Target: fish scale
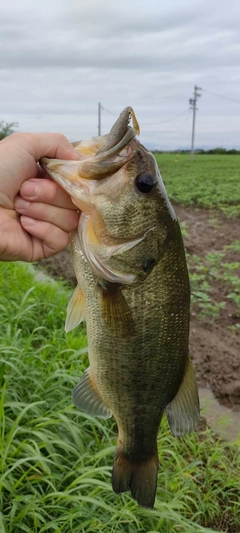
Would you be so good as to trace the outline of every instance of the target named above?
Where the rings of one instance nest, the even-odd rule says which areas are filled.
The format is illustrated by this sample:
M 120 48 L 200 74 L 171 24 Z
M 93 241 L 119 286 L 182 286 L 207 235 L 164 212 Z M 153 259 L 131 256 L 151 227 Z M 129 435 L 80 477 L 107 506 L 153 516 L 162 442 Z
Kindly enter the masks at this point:
M 164 309 L 172 300 L 172 294 L 169 294 L 167 283 L 160 282 L 165 265 L 160 262 L 145 282 L 135 287 L 124 287 L 123 293 L 132 314 L 136 330 L 132 337 L 123 338 L 112 332 L 102 318 L 99 292 L 95 291 L 96 279 L 89 268 L 89 275 L 86 277 L 86 267 L 78 265 L 77 270 L 79 284 L 84 292 L 87 311 L 87 329 L 88 339 L 92 341 L 89 345 L 89 355 L 91 367 L 103 402 L 112 410 L 123 435 L 123 452 L 131 456 L 136 454 L 135 445 L 135 426 L 132 435 L 132 428 L 136 420 L 135 410 L 139 411 L 139 403 L 145 406 L 145 424 L 141 419 L 141 426 L 146 429 L 146 434 L 142 429 L 142 435 L 137 444 L 141 449 L 142 456 L 151 455 L 154 442 L 151 447 L 149 440 L 149 419 L 153 417 L 153 411 L 158 422 L 153 423 L 155 440 L 161 417 L 166 406 L 175 395 L 179 380 L 178 376 L 185 364 L 188 350 L 187 342 L 188 324 L 185 315 L 189 313 L 186 309 L 186 295 L 189 291 L 188 278 L 184 277 L 185 283 L 179 280 L 179 288 L 174 284 L 174 296 L 180 298 L 178 293 L 182 293 L 183 306 L 182 311 L 177 300 L 177 305 L 172 303 L 167 315 Z M 161 395 L 161 403 L 154 389 L 158 392 L 158 383 L 163 375 Z M 175 329 L 177 323 L 181 325 L 183 330 L 182 342 L 179 341 L 180 331 Z M 131 361 L 131 373 L 126 372 L 126 367 Z M 143 444 L 146 440 L 148 450 L 144 451 Z M 149 375 L 154 376 L 154 380 L 149 381 Z M 173 353 L 168 349 L 169 344 L 172 348 Z M 173 374 L 177 385 L 174 386 Z M 172 275 L 169 282 L 172 286 Z
M 151 508 L 154 504 L 157 484 L 158 463 L 157 438 L 162 416 L 165 410 L 173 436 L 181 436 L 193 429 L 199 419 L 199 406 L 196 380 L 188 351 L 190 290 L 185 254 L 180 227 L 168 197 L 153 155 L 143 147 L 135 137 L 138 128 L 135 116 L 131 108 L 125 108 L 108 136 L 91 140 L 83 143 L 73 143 L 80 157 L 80 161 L 50 161 L 44 158 L 42 164 L 46 171 L 71 195 L 74 202 L 82 212 L 78 228 L 71 236 L 72 257 L 78 285 L 68 307 L 66 323 L 66 331 L 73 329 L 85 318 L 87 329 L 90 366 L 73 391 L 73 403 L 93 416 L 107 418 L 113 415 L 118 425 L 118 439 L 113 466 L 112 483 L 115 492 L 120 493 L 129 490 L 140 505 Z M 134 117 L 135 132 L 129 125 L 129 115 Z

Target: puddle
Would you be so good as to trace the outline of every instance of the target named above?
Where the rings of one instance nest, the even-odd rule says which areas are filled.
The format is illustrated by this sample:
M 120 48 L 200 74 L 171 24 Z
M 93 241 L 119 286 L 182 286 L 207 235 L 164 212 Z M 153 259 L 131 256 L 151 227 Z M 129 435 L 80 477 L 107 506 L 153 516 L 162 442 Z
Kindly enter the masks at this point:
M 214 396 L 211 390 L 206 388 L 200 388 L 199 393 L 201 409 L 201 414 L 207 420 L 207 425 L 211 427 L 214 431 L 218 435 L 225 440 L 232 442 L 238 441 L 239 446 L 240 444 L 240 410 L 233 410 L 219 404 L 219 403 Z

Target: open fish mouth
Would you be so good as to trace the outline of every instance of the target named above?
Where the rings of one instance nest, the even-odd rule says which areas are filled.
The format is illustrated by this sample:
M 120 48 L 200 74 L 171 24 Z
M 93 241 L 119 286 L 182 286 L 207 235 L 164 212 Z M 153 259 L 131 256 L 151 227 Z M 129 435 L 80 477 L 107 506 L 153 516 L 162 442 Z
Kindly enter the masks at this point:
M 71 197 L 74 204 L 87 214 L 91 211 L 90 207 L 91 201 L 90 202 L 91 193 L 97 180 L 100 180 L 117 172 L 133 158 L 135 151 L 132 142 L 140 130 L 135 114 L 131 107 L 126 107 L 117 120 L 108 134 L 101 137 L 94 138 L 87 142 L 83 141 L 72 143 L 80 159 L 74 160 L 70 160 L 50 159 L 45 157 L 41 158 L 40 163 L 43 168 Z M 133 127 L 129 126 L 129 123 L 132 118 Z
M 73 183 L 78 181 L 78 177 L 86 179 L 95 180 L 101 179 L 116 172 L 134 156 L 133 150 L 129 155 L 129 149 L 121 155 L 121 153 L 141 131 L 134 113 L 131 107 L 127 107 L 120 115 L 108 135 L 93 139 L 88 143 L 84 142 L 74 142 L 73 145 L 79 157 L 77 161 L 66 161 L 57 159 L 41 158 L 40 164 L 62 187 L 66 189 L 64 182 L 58 178 L 59 174 L 66 180 L 67 179 Z M 133 127 L 129 126 L 131 118 L 133 122 Z M 93 154 L 92 157 L 87 157 L 89 152 Z

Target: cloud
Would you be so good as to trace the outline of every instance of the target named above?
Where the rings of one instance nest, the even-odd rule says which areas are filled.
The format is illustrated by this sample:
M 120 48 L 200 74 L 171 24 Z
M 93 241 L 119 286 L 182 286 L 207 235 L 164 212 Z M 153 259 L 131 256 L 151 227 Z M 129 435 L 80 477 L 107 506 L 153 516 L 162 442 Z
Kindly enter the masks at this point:
M 171 0 L 164 4 L 158 0 L 123 0 L 119 3 L 108 0 L 43 0 L 39 3 L 28 0 L 0 0 L 0 46 L 2 52 L 0 56 L 0 120 L 18 120 L 22 130 L 59 130 L 73 138 L 97 134 L 97 104 L 100 100 L 104 108 L 116 115 L 127 105 L 132 105 L 146 129 L 142 128 L 144 141 L 172 148 L 179 142 L 190 145 L 191 117 L 188 113 L 172 121 L 162 122 L 188 109 L 188 101 L 196 84 L 204 89 L 228 96 L 229 100 L 215 96 L 209 92 L 202 92 L 197 119 L 197 144 L 221 144 L 221 140 L 236 146 L 236 124 L 239 120 L 240 100 L 238 95 L 240 42 L 237 24 L 240 8 L 239 4 L 233 0 L 219 9 L 219 2 L 203 0 L 198 2 Z M 110 128 L 115 117 L 103 110 L 102 123 L 105 132 Z

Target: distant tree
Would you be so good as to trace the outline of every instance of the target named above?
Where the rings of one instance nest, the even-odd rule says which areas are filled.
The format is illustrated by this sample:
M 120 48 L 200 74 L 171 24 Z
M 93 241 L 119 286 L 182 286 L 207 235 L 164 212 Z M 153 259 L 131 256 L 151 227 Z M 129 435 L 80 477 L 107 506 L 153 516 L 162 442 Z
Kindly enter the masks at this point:
M 18 123 L 16 122 L 10 123 L 6 123 L 2 121 L 0 123 L 0 141 L 4 138 L 8 136 L 14 132 L 14 128 L 18 127 Z
M 216 149 L 212 149 L 204 151 L 205 150 L 198 151 L 198 154 L 201 155 L 207 154 L 208 155 L 240 155 L 240 150 L 234 149 L 227 150 L 223 148 L 214 148 Z
M 231 149 L 226 152 L 230 155 L 239 155 L 240 151 L 239 153 L 239 150 L 234 149 Z
M 225 149 L 221 147 L 216 147 L 218 148 L 215 148 L 214 152 L 215 154 L 224 155 L 226 154 L 226 149 Z

